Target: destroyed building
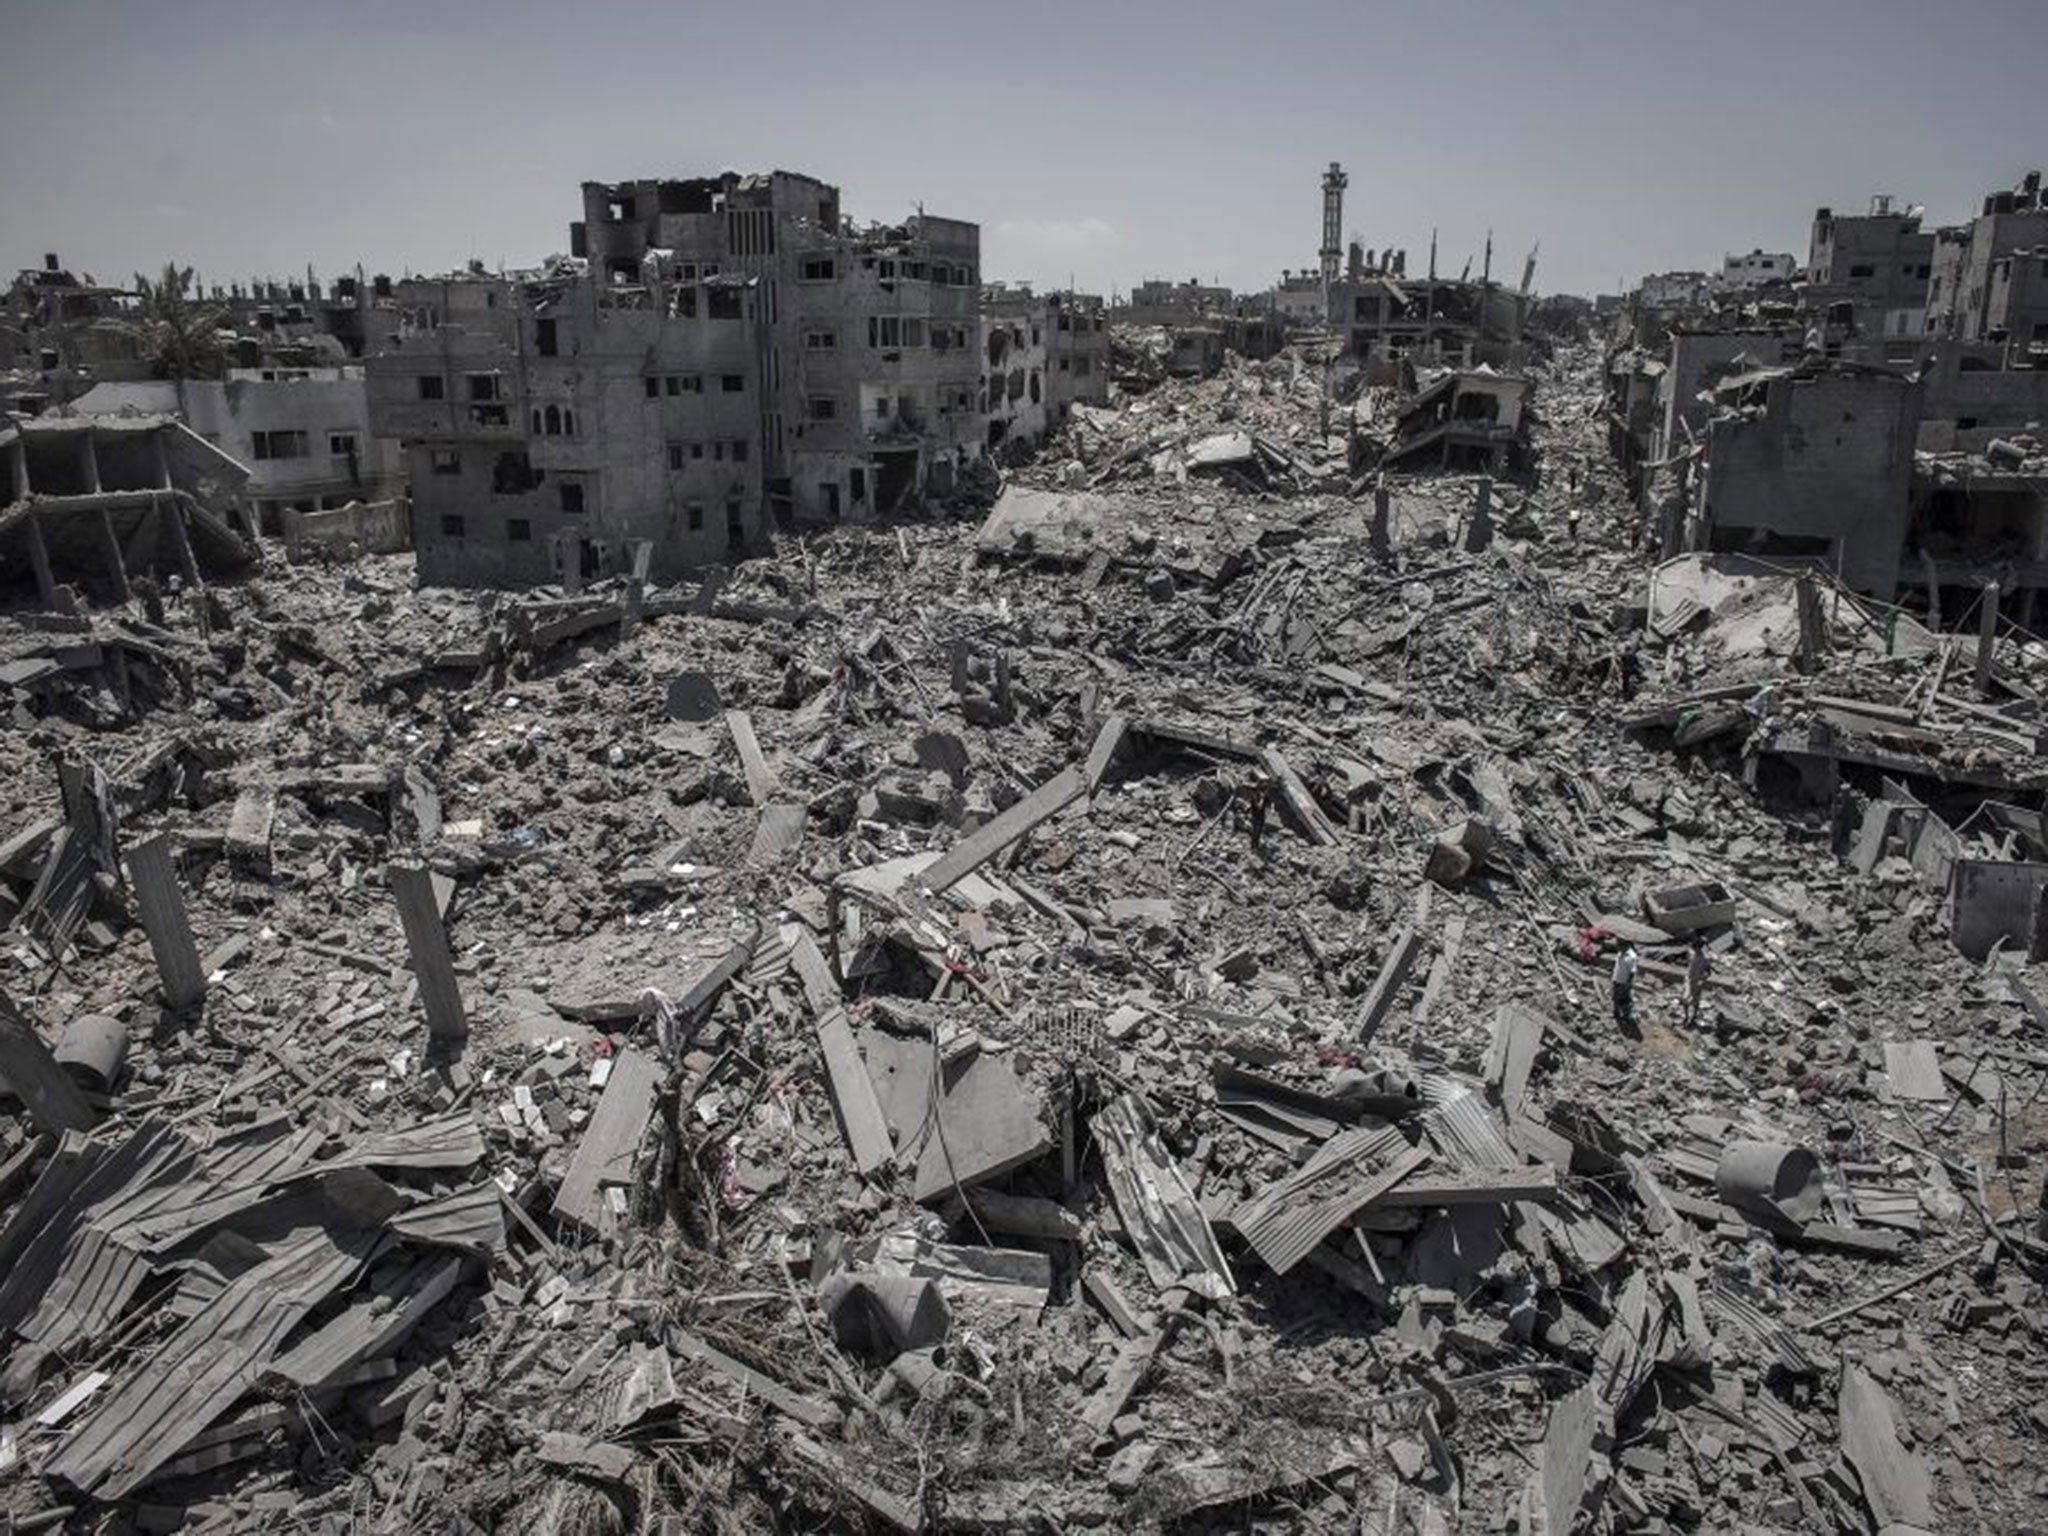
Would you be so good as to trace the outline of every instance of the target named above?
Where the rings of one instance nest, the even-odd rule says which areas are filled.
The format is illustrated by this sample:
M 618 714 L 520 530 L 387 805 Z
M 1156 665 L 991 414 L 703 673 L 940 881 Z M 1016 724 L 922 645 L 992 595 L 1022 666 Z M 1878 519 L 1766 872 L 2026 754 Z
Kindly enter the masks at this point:
M 897 225 L 858 226 L 841 216 L 839 188 L 811 177 L 780 171 L 757 175 L 585 184 L 583 218 L 571 230 L 571 252 L 588 258 L 601 287 L 632 289 L 663 272 L 684 283 L 715 278 L 748 282 L 757 299 L 745 326 L 758 360 L 755 439 L 766 498 L 778 519 L 822 523 L 890 514 L 922 497 L 947 495 L 984 448 L 977 304 L 982 280 L 978 224 L 919 213 Z
M 1054 429 L 1067 423 L 1074 405 L 1100 406 L 1108 401 L 1110 381 L 1110 346 L 1106 308 L 1100 296 L 1057 290 L 1046 297 L 1051 316 L 1048 344 L 1047 398 L 1049 423 Z
M 2048 354 L 2048 197 L 2039 171 L 2030 172 L 2013 189 L 1985 194 L 1979 214 L 1966 225 L 1937 232 L 1926 304 L 1926 329 L 1933 335 L 1958 341 L 2011 343 L 2022 355 L 2038 341 Z
M 986 418 L 986 439 L 989 452 L 1030 450 L 1042 441 L 1053 417 L 1048 385 L 1053 314 L 1049 302 L 1034 295 L 1028 285 L 990 284 L 982 287 L 980 299 L 980 344 L 986 366 L 978 405 Z
M 1796 276 L 1798 269 L 1796 258 L 1790 253 L 1766 253 L 1760 248 L 1743 255 L 1729 254 L 1724 256 L 1719 281 L 1724 288 L 1747 289 L 1789 282 Z
M 68 612 L 82 594 L 98 602 L 127 603 L 137 578 L 198 584 L 206 572 L 231 573 L 248 566 L 257 553 L 243 491 L 248 471 L 173 417 L 45 417 L 0 420 L 0 586 L 18 600 L 26 586 L 43 608 Z
M 642 545 L 660 576 L 738 557 L 761 536 L 764 504 L 764 383 L 759 281 L 738 273 L 648 269 L 628 285 L 568 265 L 511 279 L 465 274 L 401 282 L 396 298 L 406 325 L 369 359 L 371 421 L 376 434 L 405 444 L 420 580 L 437 585 L 521 585 L 589 579 L 631 569 Z
M 225 379 L 158 380 L 98 383 L 67 406 L 68 413 L 81 416 L 172 415 L 250 471 L 244 495 L 265 534 L 281 534 L 286 514 L 333 510 L 353 504 L 393 503 L 405 497 L 406 479 L 403 451 L 396 440 L 372 432 L 365 375 L 358 365 L 292 371 L 289 378 L 266 377 L 262 369 L 231 369 Z
M 1891 197 L 1873 196 L 1866 214 L 1839 214 L 1823 206 L 1813 218 L 1803 297 L 1810 311 L 1843 336 L 1866 341 L 1920 337 L 1927 329 L 1930 284 L 1936 248 L 1936 234 L 1921 228 L 1921 208 L 1894 209 Z
M 1896 588 L 1905 544 L 1918 418 L 1919 384 L 1887 370 L 1811 359 L 1792 366 L 1763 368 L 1727 379 L 1714 388 L 1718 411 L 1707 424 L 1695 495 L 1686 514 L 1683 548 L 1813 560 L 1853 589 L 1888 598 Z

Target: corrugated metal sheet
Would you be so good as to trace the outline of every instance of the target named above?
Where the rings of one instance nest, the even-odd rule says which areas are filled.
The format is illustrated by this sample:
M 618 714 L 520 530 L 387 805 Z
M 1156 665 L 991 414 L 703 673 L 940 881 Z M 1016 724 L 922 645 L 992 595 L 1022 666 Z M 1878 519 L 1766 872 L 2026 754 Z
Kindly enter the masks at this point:
M 507 1241 L 502 1203 L 496 1185 L 486 1182 L 411 1208 L 392 1217 L 387 1226 L 394 1234 L 437 1247 L 449 1248 L 484 1258 L 503 1250 Z
M 365 1167 L 430 1170 L 467 1168 L 483 1158 L 486 1148 L 472 1112 L 464 1109 L 396 1131 L 367 1136 L 334 1160 L 319 1165 L 324 1168 Z
M 1235 1293 L 1234 1278 L 1198 1202 L 1153 1129 L 1148 1125 L 1134 1095 L 1125 1094 L 1094 1116 L 1093 1129 L 1101 1150 L 1119 1216 L 1156 1286 L 1163 1290 L 1180 1285 L 1217 1300 Z
M 1338 1226 L 1429 1160 L 1426 1149 L 1412 1148 L 1397 1127 L 1362 1127 L 1333 1138 L 1296 1172 L 1276 1182 L 1238 1207 L 1230 1220 L 1274 1273 L 1283 1275 L 1311 1253 Z
M 275 1256 L 237 1278 L 217 1302 L 180 1327 L 143 1366 L 101 1399 L 95 1412 L 62 1442 L 43 1467 L 44 1475 L 105 1500 L 124 1497 L 166 1463 L 251 1387 L 287 1336 L 312 1309 L 351 1280 L 380 1236 L 373 1231 L 359 1230 L 336 1235 L 323 1231 L 306 1232 Z
M 1429 1107 L 1421 1119 L 1427 1140 L 1453 1168 L 1465 1172 L 1483 1172 L 1520 1166 L 1523 1160 L 1506 1140 L 1504 1130 L 1482 1094 L 1465 1079 L 1433 1076 L 1422 1084 L 1423 1096 Z

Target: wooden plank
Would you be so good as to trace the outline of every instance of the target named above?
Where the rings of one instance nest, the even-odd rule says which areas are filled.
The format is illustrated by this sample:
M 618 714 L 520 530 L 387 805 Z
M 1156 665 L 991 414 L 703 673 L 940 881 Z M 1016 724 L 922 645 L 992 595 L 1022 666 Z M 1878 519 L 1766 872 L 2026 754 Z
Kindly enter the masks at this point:
M 873 1082 L 859 1050 L 830 969 L 809 933 L 804 931 L 791 946 L 791 957 L 814 1013 L 816 1030 L 826 1069 L 827 1083 L 843 1134 L 859 1171 L 866 1176 L 888 1165 L 895 1151 Z
M 551 1207 L 557 1217 L 575 1222 L 594 1231 L 602 1231 L 603 1202 L 599 1188 L 604 1183 L 625 1184 L 631 1180 L 640 1140 L 653 1113 L 662 1077 L 661 1065 L 650 1055 L 629 1047 L 616 1058 L 597 1108 L 587 1126 Z
M 773 799 L 777 783 L 760 747 L 747 712 L 738 710 L 727 710 L 725 719 L 739 754 L 751 799 L 757 808 L 767 808 Z
M 52 1051 L 31 1022 L 4 992 L 0 992 L 0 1076 L 24 1105 L 39 1130 L 56 1136 L 70 1130 L 89 1131 L 97 1119 L 76 1083 L 56 1060 Z

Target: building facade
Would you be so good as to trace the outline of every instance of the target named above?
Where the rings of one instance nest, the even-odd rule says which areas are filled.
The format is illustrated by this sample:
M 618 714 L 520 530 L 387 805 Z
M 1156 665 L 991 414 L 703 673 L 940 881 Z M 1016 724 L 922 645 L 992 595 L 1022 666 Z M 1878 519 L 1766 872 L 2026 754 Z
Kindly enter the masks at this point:
M 991 454 L 1012 454 L 1036 447 L 1045 438 L 1052 419 L 1047 383 L 1052 312 L 1048 299 L 1035 295 L 1028 285 L 986 284 L 981 291 L 981 344 L 986 368 L 980 400 L 986 420 L 986 445 Z
M 1817 209 L 1812 227 L 1805 293 L 1806 307 L 1840 334 L 1859 339 L 1916 337 L 1926 332 L 1929 286 L 1934 269 L 1936 236 L 1921 229 L 1921 213 L 1916 207 L 1894 212 L 1889 198 L 1877 197 L 1865 216 L 1835 215 L 1830 208 Z
M 758 433 L 763 450 L 765 491 L 775 518 L 783 523 L 875 517 L 952 489 L 960 472 L 985 451 L 979 400 L 983 379 L 979 343 L 979 225 L 920 213 L 898 225 L 856 226 L 841 216 L 839 189 L 809 176 L 776 173 L 584 185 L 584 219 L 572 228 L 572 251 L 587 256 L 600 285 L 631 287 L 654 273 L 740 275 L 756 285 L 752 323 L 761 385 Z
M 367 382 L 360 366 L 293 372 L 289 379 L 263 378 L 264 370 L 232 370 L 226 380 L 159 380 L 97 384 L 68 408 L 78 415 L 158 414 L 178 417 L 203 438 L 248 468 L 251 475 L 243 493 L 265 532 L 280 532 L 286 510 L 313 511 L 399 499 L 405 489 L 405 452 L 394 439 L 378 437 L 371 429 Z
M 1048 332 L 1047 396 L 1050 425 L 1055 428 L 1066 424 L 1074 405 L 1105 405 L 1109 398 L 1110 360 L 1106 309 L 1101 296 L 1062 291 L 1046 296 L 1052 320 Z
M 649 270 L 634 284 L 608 282 L 572 263 L 553 271 L 506 279 L 469 275 L 400 284 L 403 327 L 370 361 L 370 405 L 374 430 L 405 445 L 420 580 L 425 584 L 518 586 L 630 570 L 636 544 L 651 544 L 650 573 L 663 578 L 740 556 L 762 540 L 763 452 L 757 281 L 739 274 Z
M 2048 318 L 2040 309 L 2044 286 L 2039 275 L 2041 252 L 2048 247 L 2048 193 L 2043 192 L 2041 172 L 2030 173 L 2015 189 L 1986 195 L 1979 216 L 1966 225 L 1939 232 L 1927 302 L 1926 330 L 1943 339 L 1968 342 L 2018 340 L 2025 344 L 2035 339 L 2033 325 Z

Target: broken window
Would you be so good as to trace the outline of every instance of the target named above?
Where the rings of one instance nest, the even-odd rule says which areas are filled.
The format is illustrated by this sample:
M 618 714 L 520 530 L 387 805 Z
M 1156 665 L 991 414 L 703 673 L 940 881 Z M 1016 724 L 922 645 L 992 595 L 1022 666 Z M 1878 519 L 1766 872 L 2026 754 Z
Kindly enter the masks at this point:
M 728 498 L 725 505 L 728 543 L 733 544 L 743 543 L 745 535 L 741 501 L 737 498 Z
M 804 259 L 801 269 L 801 279 L 807 281 L 830 281 L 836 279 L 836 260 L 830 257 Z
M 807 419 L 816 422 L 829 422 L 837 419 L 837 401 L 831 396 L 811 396 L 807 401 Z
M 466 521 L 462 514 L 443 514 L 440 519 L 440 529 L 443 536 L 458 539 L 466 537 Z
M 1074 360 L 1074 372 L 1079 375 L 1088 375 L 1092 370 L 1092 362 L 1089 356 L 1084 354 L 1077 356 Z
M 704 506 L 700 503 L 690 503 L 685 506 L 684 510 L 688 529 L 694 532 L 702 530 L 704 523 Z
M 330 457 L 353 458 L 357 452 L 357 435 L 352 432 L 329 432 L 329 453 Z
M 458 475 L 461 471 L 461 462 L 459 453 L 450 449 L 430 449 L 429 454 L 430 473 L 437 475 Z
M 545 357 L 553 357 L 558 355 L 557 321 L 553 318 L 540 318 L 536 324 L 536 346 L 538 354 Z
M 424 401 L 437 401 L 445 398 L 445 380 L 440 375 L 423 375 L 418 378 L 418 398 Z
M 1042 395 L 1041 376 L 1039 370 L 1034 369 L 1030 372 L 1029 381 L 1029 392 L 1031 403 L 1036 404 L 1041 403 Z
M 925 321 L 917 318 L 905 318 L 902 323 L 903 346 L 911 348 L 923 347 L 925 339 Z
M 1870 264 L 1852 264 L 1848 270 L 1849 279 L 1868 278 L 1874 275 L 1874 266 Z
M 663 382 L 666 394 L 670 396 L 678 396 L 681 392 L 681 376 L 666 376 Z
M 585 511 L 584 488 L 580 482 L 570 481 L 561 481 L 558 487 L 560 509 L 563 513 L 572 515 L 581 514 Z
M 686 457 L 684 445 L 680 443 L 669 443 L 667 447 L 667 456 L 669 468 L 673 471 L 680 471 L 684 469 Z
M 720 286 L 708 289 L 708 317 L 714 320 L 739 320 L 743 318 L 743 307 L 742 290 L 735 287 Z
M 501 377 L 495 372 L 465 374 L 467 397 L 471 402 L 489 402 L 501 399 Z
M 644 382 L 646 398 L 659 399 L 662 392 L 662 380 L 660 376 L 649 375 Z
M 288 459 L 308 457 L 308 435 L 304 430 L 288 429 L 269 430 L 252 433 L 253 457 L 258 460 Z
M 730 445 L 730 459 L 736 463 L 743 463 L 747 461 L 749 452 L 749 444 L 747 438 L 733 439 Z
M 745 380 L 743 375 L 726 374 L 721 376 L 721 388 L 724 393 L 736 393 L 743 392 L 745 387 Z
M 544 435 L 557 436 L 561 434 L 561 413 L 557 406 L 550 404 L 545 409 L 543 416 L 544 425 L 543 429 Z
M 836 349 L 836 331 L 830 328 L 815 328 L 804 331 L 804 345 L 806 350 L 813 351 L 831 350 Z
M 507 521 L 506 530 L 508 540 L 514 542 L 530 542 L 532 537 L 531 521 L 525 518 L 512 518 Z
M 524 494 L 539 484 L 541 477 L 534 472 L 527 454 L 523 451 L 508 451 L 498 455 L 493 465 L 492 488 L 494 494 Z
M 819 489 L 826 519 L 836 521 L 840 516 L 840 488 L 836 482 L 821 482 Z

